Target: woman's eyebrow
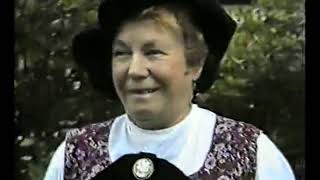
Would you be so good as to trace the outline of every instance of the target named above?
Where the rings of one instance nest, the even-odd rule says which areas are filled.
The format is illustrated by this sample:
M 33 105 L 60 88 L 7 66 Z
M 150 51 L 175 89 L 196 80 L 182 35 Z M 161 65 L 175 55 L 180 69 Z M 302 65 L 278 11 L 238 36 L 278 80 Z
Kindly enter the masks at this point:
M 151 41 L 147 41 L 146 44 L 145 42 L 142 48 L 144 49 L 148 49 L 156 47 L 155 42 L 153 40 L 149 40 Z
M 114 42 L 114 43 L 113 47 L 118 46 L 126 48 L 128 48 L 127 44 L 121 40 L 120 39 L 116 39 Z

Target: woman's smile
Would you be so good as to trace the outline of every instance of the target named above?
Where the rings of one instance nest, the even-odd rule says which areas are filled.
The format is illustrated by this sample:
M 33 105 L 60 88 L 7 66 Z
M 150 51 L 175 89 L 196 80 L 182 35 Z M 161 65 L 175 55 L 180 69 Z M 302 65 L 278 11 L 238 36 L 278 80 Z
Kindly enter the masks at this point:
M 132 96 L 133 98 L 140 99 L 148 99 L 153 97 L 159 90 L 159 88 L 134 88 L 132 89 L 128 89 L 127 92 L 128 96 Z

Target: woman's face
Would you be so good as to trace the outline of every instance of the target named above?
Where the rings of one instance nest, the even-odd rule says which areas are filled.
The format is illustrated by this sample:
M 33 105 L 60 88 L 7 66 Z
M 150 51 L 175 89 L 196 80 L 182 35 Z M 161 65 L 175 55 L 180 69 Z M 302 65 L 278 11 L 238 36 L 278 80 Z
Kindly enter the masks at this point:
M 181 35 L 159 24 L 152 20 L 140 20 L 125 23 L 121 28 L 114 41 L 113 46 L 112 71 L 113 81 L 118 95 L 127 113 L 132 121 L 142 128 L 153 129 L 158 129 L 168 127 L 178 122 L 189 112 L 189 107 L 192 96 L 192 79 L 197 76 L 198 69 L 187 67 L 184 52 L 184 45 Z

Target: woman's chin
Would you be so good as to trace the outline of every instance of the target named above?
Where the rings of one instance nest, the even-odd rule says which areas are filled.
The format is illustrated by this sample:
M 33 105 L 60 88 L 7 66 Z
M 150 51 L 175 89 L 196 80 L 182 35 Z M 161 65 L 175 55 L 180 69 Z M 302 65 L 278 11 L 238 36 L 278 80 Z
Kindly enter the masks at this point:
M 156 116 L 157 113 L 152 109 L 148 108 L 140 108 L 136 107 L 132 109 L 127 113 L 130 115 L 130 116 L 135 118 L 136 119 L 149 119 Z
M 155 109 L 150 107 L 150 106 L 143 107 L 141 106 L 136 106 L 128 109 L 127 113 L 130 117 L 136 119 L 134 120 L 142 121 L 146 121 L 151 120 L 157 117 L 158 117 L 158 110 Z

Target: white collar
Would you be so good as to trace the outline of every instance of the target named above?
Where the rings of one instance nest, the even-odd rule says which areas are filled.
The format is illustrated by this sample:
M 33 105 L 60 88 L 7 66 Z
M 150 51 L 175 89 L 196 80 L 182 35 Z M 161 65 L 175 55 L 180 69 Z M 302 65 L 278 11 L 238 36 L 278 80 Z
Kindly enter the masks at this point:
M 185 118 L 181 121 L 173 126 L 164 129 L 156 130 L 149 130 L 141 128 L 136 125 L 131 121 L 130 120 L 127 115 L 125 115 L 125 119 L 126 131 L 134 144 L 144 145 L 148 144 L 152 144 L 159 143 L 158 141 L 165 141 L 170 139 L 174 136 L 180 135 L 183 135 L 179 133 L 186 133 L 186 131 L 192 122 L 191 121 L 195 118 L 190 118 L 194 116 L 195 116 L 197 107 L 197 105 L 193 104 L 189 112 Z M 151 140 L 152 139 L 151 143 L 149 140 Z
M 189 114 L 182 121 L 171 127 L 159 130 L 148 130 L 140 128 L 131 122 L 126 114 L 118 117 L 112 125 L 109 138 L 109 151 L 111 160 L 114 161 L 126 154 L 145 152 L 153 153 L 159 158 L 165 159 L 175 165 L 187 175 L 190 175 L 200 169 L 212 143 L 210 136 L 211 137 L 213 133 L 213 128 L 215 121 L 215 114 L 207 110 L 198 107 L 197 105 L 193 104 Z

